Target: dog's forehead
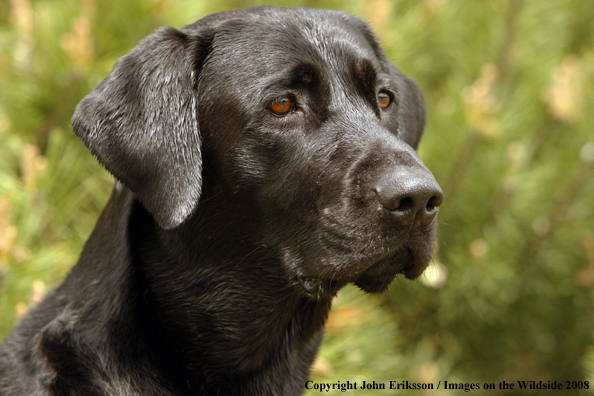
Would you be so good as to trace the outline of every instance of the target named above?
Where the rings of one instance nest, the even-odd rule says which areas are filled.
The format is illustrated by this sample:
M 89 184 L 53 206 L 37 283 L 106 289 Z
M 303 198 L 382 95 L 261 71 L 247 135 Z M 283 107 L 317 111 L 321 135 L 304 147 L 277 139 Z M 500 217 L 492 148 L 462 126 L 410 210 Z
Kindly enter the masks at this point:
M 214 49 L 217 53 L 216 58 L 220 64 L 243 67 L 247 64 L 255 68 L 273 69 L 305 60 L 323 64 L 339 64 L 351 59 L 368 59 L 379 66 L 381 62 L 372 44 L 362 30 L 363 22 L 340 12 L 325 10 L 286 9 L 266 9 L 244 14 L 230 14 L 229 18 L 219 18 Z
M 283 8 L 258 8 L 245 13 L 236 11 L 207 20 L 207 24 L 216 32 L 209 55 L 202 71 L 202 90 L 213 97 L 219 94 L 230 95 L 250 103 L 260 99 L 267 87 L 291 78 L 292 72 L 305 66 L 307 70 L 318 70 L 313 75 L 324 79 L 332 91 L 344 92 L 355 75 L 361 75 L 362 69 L 388 75 L 386 60 L 376 38 L 362 20 L 338 11 Z M 224 92 L 217 92 L 221 87 L 225 87 Z M 365 69 L 362 64 L 372 66 Z

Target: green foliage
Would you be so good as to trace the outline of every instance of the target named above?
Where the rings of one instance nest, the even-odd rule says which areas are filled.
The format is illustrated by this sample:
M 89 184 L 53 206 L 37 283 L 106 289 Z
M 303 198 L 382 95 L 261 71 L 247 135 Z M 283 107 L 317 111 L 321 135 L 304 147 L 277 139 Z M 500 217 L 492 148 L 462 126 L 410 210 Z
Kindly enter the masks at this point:
M 445 195 L 434 262 L 420 281 L 396 280 L 389 294 L 379 297 L 365 296 L 352 286 L 340 294 L 329 320 L 326 339 L 314 372 L 315 381 L 406 380 L 418 382 L 490 382 L 526 380 L 590 380 L 594 389 L 594 119 L 590 114 L 594 100 L 594 30 L 594 3 L 590 0 L 529 1 L 413 0 L 307 0 L 274 4 L 337 8 L 357 14 L 369 20 L 382 40 L 390 59 L 418 82 L 426 94 L 429 121 L 419 153 L 443 187 Z M 164 25 L 180 27 L 212 12 L 230 8 L 257 5 L 259 1 L 225 0 L 213 3 L 179 0 L 135 0 L 98 2 L 91 0 L 15 0 L 0 3 L 0 337 L 4 337 L 23 312 L 61 279 L 76 261 L 114 182 L 70 132 L 69 120 L 78 101 L 108 74 L 116 60 L 157 27 Z M 358 394 L 390 394 L 390 390 L 371 392 Z

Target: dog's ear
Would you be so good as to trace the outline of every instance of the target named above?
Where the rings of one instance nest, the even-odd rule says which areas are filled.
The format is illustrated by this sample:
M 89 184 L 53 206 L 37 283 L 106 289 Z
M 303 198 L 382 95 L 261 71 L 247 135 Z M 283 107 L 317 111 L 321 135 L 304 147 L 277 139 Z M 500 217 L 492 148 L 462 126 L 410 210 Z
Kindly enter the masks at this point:
M 197 92 L 201 66 L 208 53 L 214 34 L 210 29 L 194 30 L 190 35 L 172 28 L 166 28 L 158 31 L 144 40 L 132 51 L 118 61 L 106 79 L 83 99 L 77 107 L 72 122 L 73 129 L 99 161 L 110 172 L 136 195 L 162 228 L 170 229 L 180 224 L 196 209 L 201 193 L 202 179 L 201 137 L 199 130 L 197 110 Z
M 413 79 L 407 77 L 391 63 L 389 63 L 390 73 L 397 80 L 399 98 L 398 123 L 398 137 L 408 144 L 416 150 L 421 138 L 424 129 L 426 116 L 424 100 L 422 92 Z

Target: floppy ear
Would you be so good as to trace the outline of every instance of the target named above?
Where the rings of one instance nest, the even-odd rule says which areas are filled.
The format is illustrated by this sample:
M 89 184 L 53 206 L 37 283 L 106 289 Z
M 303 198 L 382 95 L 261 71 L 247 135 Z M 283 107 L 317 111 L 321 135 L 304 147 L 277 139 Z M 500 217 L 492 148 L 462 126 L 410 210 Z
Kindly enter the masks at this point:
M 422 92 L 413 79 L 406 76 L 392 64 L 389 61 L 390 74 L 396 78 L 399 94 L 398 137 L 408 144 L 416 150 L 421 138 L 425 124 L 425 106 Z
M 190 35 L 172 28 L 165 28 L 146 38 L 133 50 L 118 61 L 107 78 L 80 102 L 73 116 L 72 125 L 76 134 L 105 167 L 110 172 L 136 195 L 162 228 L 168 229 L 178 226 L 195 210 L 201 194 L 202 180 L 201 136 L 199 130 L 197 111 L 197 88 L 201 65 L 208 52 L 214 33 L 207 29 L 194 31 Z

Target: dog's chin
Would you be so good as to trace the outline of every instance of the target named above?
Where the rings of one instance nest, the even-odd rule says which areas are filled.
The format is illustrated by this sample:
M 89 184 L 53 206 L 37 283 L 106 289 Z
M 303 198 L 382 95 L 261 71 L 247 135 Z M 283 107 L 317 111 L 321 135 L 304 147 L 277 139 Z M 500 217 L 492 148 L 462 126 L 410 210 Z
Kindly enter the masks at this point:
M 382 293 L 389 289 L 390 286 L 398 274 L 402 274 L 408 279 L 412 280 L 418 278 L 424 271 L 428 265 L 431 256 L 420 254 L 415 254 L 410 248 L 406 247 L 397 253 L 374 264 L 358 276 L 358 277 L 353 283 L 367 293 Z
M 383 293 L 388 290 L 391 284 L 399 274 L 403 274 L 407 279 L 413 280 L 419 277 L 428 266 L 431 256 L 430 254 L 414 253 L 409 247 L 404 247 L 392 255 L 384 258 L 376 262 L 360 273 L 348 279 L 342 277 L 337 273 L 333 275 L 331 280 L 320 277 L 299 277 L 299 282 L 306 293 L 313 296 L 324 294 L 335 294 L 340 288 L 349 283 L 353 283 L 365 292 L 375 294 Z
M 362 275 L 354 284 L 362 290 L 367 293 L 376 294 L 382 293 L 388 290 L 391 284 L 397 276 L 397 272 L 392 274 L 386 274 L 379 276 L 370 276 L 366 274 L 362 274 Z

